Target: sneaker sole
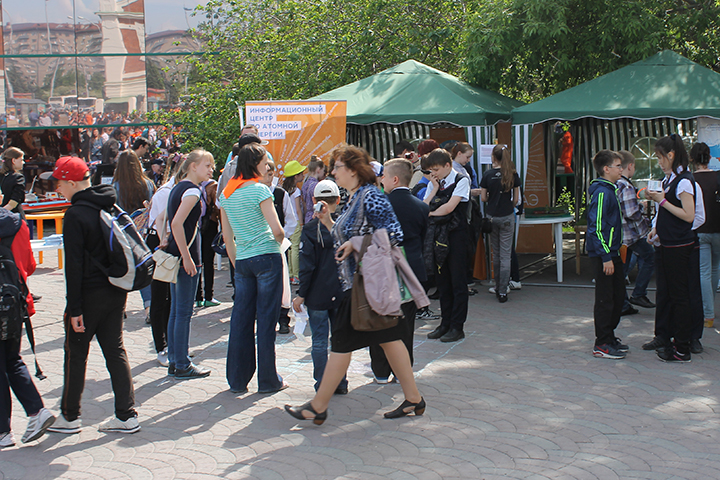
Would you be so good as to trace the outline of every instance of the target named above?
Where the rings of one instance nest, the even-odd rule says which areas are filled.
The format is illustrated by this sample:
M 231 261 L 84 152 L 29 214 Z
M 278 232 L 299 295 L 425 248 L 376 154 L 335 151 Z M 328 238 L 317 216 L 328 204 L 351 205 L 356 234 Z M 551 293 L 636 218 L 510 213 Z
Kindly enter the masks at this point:
M 594 351 L 592 353 L 594 357 L 598 358 L 617 359 L 623 359 L 627 357 L 624 355 L 614 355 L 602 352 L 598 352 Z
M 138 425 L 137 427 L 130 429 L 103 429 L 99 428 L 98 430 L 101 432 L 106 433 L 117 433 L 132 434 L 138 432 L 141 428 L 142 427 Z
M 176 374 L 175 373 L 174 377 L 176 380 L 186 380 L 200 378 L 205 378 L 209 376 L 211 372 L 207 372 L 209 373 L 196 375 L 186 376 L 180 376 Z
M 675 363 L 679 364 L 690 363 L 693 361 L 691 359 L 685 360 L 679 359 L 677 358 L 665 359 L 659 356 L 658 355 L 658 359 L 663 362 L 668 363 Z
M 51 416 L 47 418 L 43 425 L 41 426 L 40 430 L 30 437 L 26 439 L 24 437 L 22 440 L 23 443 L 28 443 L 38 439 L 44 435 L 53 424 L 57 418 Z
M 81 429 L 81 427 L 74 428 L 70 429 L 62 428 L 57 428 L 51 427 L 47 429 L 48 432 L 66 434 L 75 434 L 80 433 Z

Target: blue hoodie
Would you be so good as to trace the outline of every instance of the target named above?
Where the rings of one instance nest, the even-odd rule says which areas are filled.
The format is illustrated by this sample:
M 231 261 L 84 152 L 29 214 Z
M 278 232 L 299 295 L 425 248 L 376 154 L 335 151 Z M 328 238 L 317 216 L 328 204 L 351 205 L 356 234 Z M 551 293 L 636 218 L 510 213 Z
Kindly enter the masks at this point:
M 602 261 L 606 262 L 617 256 L 622 240 L 622 219 L 620 205 L 617 196 L 617 186 L 611 182 L 601 177 L 592 181 L 589 189 L 590 201 L 587 219 L 588 224 L 587 229 L 586 246 L 589 257 L 601 257 Z

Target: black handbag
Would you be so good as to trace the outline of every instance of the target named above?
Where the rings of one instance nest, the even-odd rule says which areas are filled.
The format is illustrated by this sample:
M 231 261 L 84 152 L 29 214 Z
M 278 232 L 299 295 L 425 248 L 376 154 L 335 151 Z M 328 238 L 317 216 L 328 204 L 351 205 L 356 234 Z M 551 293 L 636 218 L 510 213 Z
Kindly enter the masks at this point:
M 483 234 L 490 234 L 492 231 L 492 219 L 486 216 L 483 216 L 481 220 L 481 230 Z
M 215 237 L 212 242 L 211 247 L 215 253 L 219 254 L 223 257 L 228 257 L 227 252 L 222 231 L 220 231 Z

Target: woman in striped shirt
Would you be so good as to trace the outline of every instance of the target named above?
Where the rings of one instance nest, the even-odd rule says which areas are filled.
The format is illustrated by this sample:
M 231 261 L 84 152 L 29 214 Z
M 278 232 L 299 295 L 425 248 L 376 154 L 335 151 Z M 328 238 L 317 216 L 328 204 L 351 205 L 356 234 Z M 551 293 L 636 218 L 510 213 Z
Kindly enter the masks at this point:
M 282 291 L 282 265 L 280 245 L 284 237 L 284 232 L 273 203 L 273 194 L 268 187 L 258 182 L 260 176 L 267 174 L 267 154 L 263 147 L 254 143 L 243 146 L 238 155 L 236 173 L 219 196 L 223 236 L 227 247 L 228 256 L 235 266 L 235 298 L 231 319 L 226 366 L 227 378 L 231 391 L 235 393 L 246 393 L 248 384 L 256 371 L 255 352 L 255 333 L 257 329 L 257 353 L 258 393 L 270 393 L 284 389 L 288 386 L 277 373 L 275 358 L 275 330 L 280 311 Z

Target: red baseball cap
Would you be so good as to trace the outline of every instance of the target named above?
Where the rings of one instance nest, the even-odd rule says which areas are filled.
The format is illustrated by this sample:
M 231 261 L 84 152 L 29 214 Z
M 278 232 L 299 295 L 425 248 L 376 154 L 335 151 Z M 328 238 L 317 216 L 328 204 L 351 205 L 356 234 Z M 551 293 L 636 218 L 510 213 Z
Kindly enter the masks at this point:
M 55 164 L 55 168 L 51 176 L 53 178 L 57 180 L 76 181 L 80 181 L 85 179 L 89 170 L 84 160 L 77 157 L 70 156 L 66 156 L 58 159 Z

